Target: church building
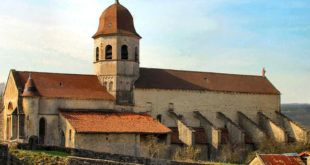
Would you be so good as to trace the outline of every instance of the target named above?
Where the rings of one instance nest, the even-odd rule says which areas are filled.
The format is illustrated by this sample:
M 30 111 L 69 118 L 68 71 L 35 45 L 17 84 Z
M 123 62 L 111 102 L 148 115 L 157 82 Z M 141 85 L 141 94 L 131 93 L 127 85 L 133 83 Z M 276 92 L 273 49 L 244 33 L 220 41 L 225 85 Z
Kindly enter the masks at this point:
M 281 94 L 268 79 L 263 71 L 262 75 L 245 75 L 149 68 L 140 68 L 140 41 L 141 37 L 135 29 L 133 18 L 130 12 L 117 1 L 106 9 L 101 15 L 97 32 L 92 36 L 94 40 L 93 59 L 94 75 L 68 74 L 10 70 L 4 94 L 5 109 L 1 112 L 0 124 L 3 128 L 0 134 L 0 140 L 5 141 L 32 142 L 47 145 L 53 145 L 138 156 L 148 156 L 146 150 L 147 136 L 153 135 L 159 138 L 168 148 L 168 155 L 172 156 L 177 146 L 199 146 L 204 159 L 215 159 L 222 146 L 229 143 L 236 146 L 254 149 L 268 138 L 282 143 L 299 142 L 309 143 L 309 131 L 282 114 L 280 109 L 281 99 Z

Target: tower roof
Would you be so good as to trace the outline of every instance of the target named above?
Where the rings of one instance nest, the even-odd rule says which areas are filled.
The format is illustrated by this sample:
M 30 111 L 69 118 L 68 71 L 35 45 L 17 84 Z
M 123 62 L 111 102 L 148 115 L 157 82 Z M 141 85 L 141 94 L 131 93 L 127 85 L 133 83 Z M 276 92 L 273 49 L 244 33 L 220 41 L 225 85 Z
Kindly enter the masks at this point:
M 25 85 L 24 91 L 22 95 L 23 96 L 38 96 L 38 93 L 33 80 L 32 75 L 31 73 L 30 73 L 27 81 Z
M 93 38 L 96 38 L 100 36 L 109 35 L 126 35 L 135 36 L 139 38 L 141 38 L 135 29 L 134 24 L 133 18 L 130 12 L 116 0 L 115 4 L 112 5 L 105 10 L 102 14 L 100 18 L 99 25 L 97 32 L 93 35 Z

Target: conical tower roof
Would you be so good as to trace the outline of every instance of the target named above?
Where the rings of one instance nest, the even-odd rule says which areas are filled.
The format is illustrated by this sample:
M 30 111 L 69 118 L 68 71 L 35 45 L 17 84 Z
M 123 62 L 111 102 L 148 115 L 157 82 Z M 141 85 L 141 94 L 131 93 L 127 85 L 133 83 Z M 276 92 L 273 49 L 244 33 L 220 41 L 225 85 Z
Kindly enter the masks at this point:
M 22 95 L 23 96 L 38 96 L 38 92 L 35 86 L 35 84 L 32 77 L 32 75 L 30 72 L 29 77 L 25 85 L 24 91 Z

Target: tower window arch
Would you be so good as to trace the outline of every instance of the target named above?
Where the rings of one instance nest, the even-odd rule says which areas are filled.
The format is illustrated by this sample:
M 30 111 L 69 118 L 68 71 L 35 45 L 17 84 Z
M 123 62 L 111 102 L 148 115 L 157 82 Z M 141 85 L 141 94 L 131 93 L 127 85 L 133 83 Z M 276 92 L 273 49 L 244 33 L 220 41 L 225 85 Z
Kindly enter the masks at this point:
M 135 62 L 139 62 L 139 54 L 138 49 L 139 48 L 135 47 Z
M 113 87 L 113 82 L 110 82 L 109 85 L 109 89 L 107 90 L 111 91 Z
M 128 60 L 128 49 L 127 45 L 123 45 L 121 48 L 121 59 L 124 60 Z
M 107 45 L 105 49 L 105 59 L 112 59 L 112 46 L 111 45 Z
M 97 47 L 96 50 L 96 62 L 100 61 L 99 60 L 99 47 Z
M 8 106 L 8 110 L 12 111 L 13 110 L 13 106 L 11 102 L 9 102 Z

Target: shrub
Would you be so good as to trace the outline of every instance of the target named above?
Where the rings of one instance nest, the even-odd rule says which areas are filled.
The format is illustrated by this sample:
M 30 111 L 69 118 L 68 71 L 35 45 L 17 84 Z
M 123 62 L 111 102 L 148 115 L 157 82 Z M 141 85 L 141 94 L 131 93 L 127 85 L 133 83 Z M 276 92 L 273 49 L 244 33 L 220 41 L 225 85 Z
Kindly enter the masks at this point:
M 167 149 L 167 144 L 166 146 L 165 142 L 161 142 L 159 138 L 155 136 L 150 135 L 146 137 L 146 143 L 145 141 L 146 146 L 149 151 L 149 154 L 150 158 L 158 158 L 163 157 L 164 154 Z
M 174 160 L 176 160 L 181 161 L 179 160 L 185 161 L 183 160 L 188 161 L 197 161 L 200 155 L 201 150 L 200 148 L 196 148 L 192 146 L 188 146 L 190 147 L 178 147 L 178 148 L 174 156 Z

